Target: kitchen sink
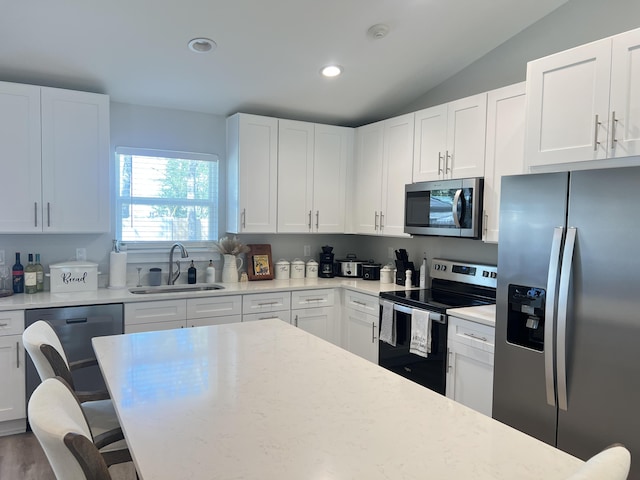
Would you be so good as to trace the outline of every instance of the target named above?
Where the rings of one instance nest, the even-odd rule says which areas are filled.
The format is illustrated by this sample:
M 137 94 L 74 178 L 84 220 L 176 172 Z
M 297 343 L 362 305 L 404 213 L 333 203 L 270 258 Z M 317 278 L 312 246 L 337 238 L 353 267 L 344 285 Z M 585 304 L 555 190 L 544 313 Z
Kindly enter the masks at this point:
M 224 289 L 224 286 L 215 284 L 199 285 L 168 285 L 158 286 L 140 287 L 130 288 L 129 292 L 133 294 L 151 294 L 174 293 L 209 291 Z

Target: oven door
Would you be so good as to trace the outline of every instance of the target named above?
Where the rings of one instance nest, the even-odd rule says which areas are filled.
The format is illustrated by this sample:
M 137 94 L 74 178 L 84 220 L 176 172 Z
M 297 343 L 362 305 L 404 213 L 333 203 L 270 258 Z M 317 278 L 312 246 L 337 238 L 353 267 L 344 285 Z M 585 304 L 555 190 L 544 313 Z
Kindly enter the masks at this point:
M 431 351 L 426 358 L 410 352 L 412 308 L 394 303 L 394 315 L 396 331 L 396 343 L 395 347 L 383 341 L 379 341 L 379 365 L 391 371 L 441 394 L 445 395 L 447 339 L 447 323 L 446 316 L 434 312 L 431 323 L 431 334 L 432 340 Z
M 405 233 L 424 235 L 453 236 L 471 238 L 478 238 L 481 231 L 481 217 L 479 213 L 481 209 L 483 180 L 479 178 L 448 180 L 436 182 L 423 182 L 405 185 Z

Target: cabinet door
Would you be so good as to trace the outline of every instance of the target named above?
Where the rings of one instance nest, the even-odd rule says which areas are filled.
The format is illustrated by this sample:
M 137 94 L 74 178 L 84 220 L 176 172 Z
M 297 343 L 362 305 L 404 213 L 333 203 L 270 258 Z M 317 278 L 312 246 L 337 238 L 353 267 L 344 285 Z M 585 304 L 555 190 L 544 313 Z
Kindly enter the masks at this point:
M 528 166 L 546 165 L 607 158 L 607 140 L 609 109 L 609 93 L 611 58 L 611 39 L 605 39 L 547 57 L 530 62 L 527 67 L 527 111 L 525 145 L 525 160 Z
M 445 178 L 453 178 L 457 179 L 475 177 L 483 177 L 484 169 L 486 126 L 486 112 L 487 98 L 486 93 L 483 93 L 455 101 L 448 104 L 447 123 L 447 148 L 445 152 L 444 173 Z
M 137 333 L 155 331 L 185 328 L 185 320 L 175 320 L 169 321 L 152 322 L 136 324 L 125 324 L 125 333 Z
M 242 322 L 246 322 L 263 320 L 272 319 L 279 319 L 287 323 L 291 323 L 291 310 L 282 310 L 280 311 L 269 312 L 246 314 L 242 314 Z
M 295 326 L 329 342 L 336 343 L 334 339 L 334 322 L 335 312 L 333 307 L 320 307 L 318 308 L 310 308 L 291 311 L 292 323 Z
M 611 122 L 609 148 L 612 157 L 620 157 L 640 155 L 640 28 L 613 37 L 612 51 L 611 93 L 610 108 Z
M 222 316 L 208 317 L 189 319 L 187 321 L 187 326 L 190 327 L 211 326 L 216 325 L 220 325 L 234 323 L 239 323 L 243 320 L 241 315 L 228 315 L 226 316 Z
M 492 355 L 486 352 L 452 342 L 449 348 L 449 363 L 447 373 L 447 389 L 446 396 L 483 414 L 491 417 L 492 411 L 493 367 Z
M 7 336 L 0 336 L 0 384 L 3 386 L 0 389 L 0 422 L 5 421 L 26 418 L 25 405 L 25 363 L 24 350 L 21 335 L 9 335 Z
M 290 311 L 291 303 L 291 292 L 272 292 L 274 293 L 251 294 L 243 295 L 242 300 L 243 304 L 242 309 L 242 314 L 249 314 L 282 311 Z
M 228 231 L 234 233 L 275 233 L 277 225 L 277 159 L 278 119 L 248 114 L 237 114 L 227 119 L 227 172 L 228 182 L 227 187 Z
M 313 207 L 312 230 L 321 233 L 345 233 L 347 173 L 347 165 L 352 161 L 354 129 L 350 128 L 325 125 L 315 125 L 313 181 Z
M 2 148 L 2 170 L 3 185 L 0 189 L 0 201 L 4 208 L 0 220 L 0 233 L 30 233 L 42 231 L 41 167 L 40 88 L 35 86 L 0 82 L 0 144 Z
M 444 104 L 415 112 L 415 128 L 413 158 L 413 182 L 430 181 L 444 178 L 444 166 L 447 137 L 447 105 Z
M 278 155 L 278 232 L 285 233 L 309 233 L 312 229 L 313 190 L 314 174 L 314 124 L 305 122 L 286 120 L 279 120 Z
M 487 127 L 484 185 L 484 197 L 483 242 L 498 243 L 501 177 L 505 175 L 512 175 L 525 173 L 524 160 L 525 90 L 525 82 L 517 84 L 488 92 Z
M 144 302 L 125 303 L 124 307 L 125 321 L 125 333 L 176 328 L 184 327 L 186 319 L 186 300 L 180 299 L 178 300 L 167 300 Z
M 356 194 L 355 198 L 356 208 L 354 223 L 355 233 L 366 234 L 377 234 L 379 230 L 381 203 L 381 192 L 383 169 L 383 146 L 384 122 L 379 122 L 361 127 L 356 130 L 357 148 L 356 156 L 355 183 Z
M 343 322 L 343 345 L 346 350 L 370 361 L 377 364 L 378 362 L 378 316 L 367 314 L 351 308 L 345 308 Z
M 410 236 L 404 233 L 405 207 L 405 185 L 412 182 L 413 150 L 414 122 L 414 113 L 404 115 L 387 120 L 384 124 L 384 155 L 382 193 L 383 202 L 379 224 L 379 232 L 387 236 Z
M 42 117 L 43 231 L 54 233 L 81 233 L 108 232 L 110 228 L 109 205 L 109 98 L 105 95 L 49 88 L 42 88 L 41 99 Z
M 228 316 L 241 315 L 242 311 L 242 299 L 241 295 L 226 295 L 222 296 L 199 298 L 193 298 L 187 299 L 186 313 L 187 319 L 206 318 Z

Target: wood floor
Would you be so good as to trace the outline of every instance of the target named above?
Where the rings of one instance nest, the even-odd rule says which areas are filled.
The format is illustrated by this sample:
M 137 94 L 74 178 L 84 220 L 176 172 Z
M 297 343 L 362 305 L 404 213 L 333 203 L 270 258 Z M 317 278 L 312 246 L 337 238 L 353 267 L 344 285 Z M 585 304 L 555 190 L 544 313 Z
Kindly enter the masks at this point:
M 43 451 L 35 437 L 30 431 L 23 434 L 0 437 L 0 480 L 55 480 L 54 474 Z M 109 469 L 113 480 L 124 480 L 135 479 L 135 472 L 133 465 L 129 464 L 115 465 Z

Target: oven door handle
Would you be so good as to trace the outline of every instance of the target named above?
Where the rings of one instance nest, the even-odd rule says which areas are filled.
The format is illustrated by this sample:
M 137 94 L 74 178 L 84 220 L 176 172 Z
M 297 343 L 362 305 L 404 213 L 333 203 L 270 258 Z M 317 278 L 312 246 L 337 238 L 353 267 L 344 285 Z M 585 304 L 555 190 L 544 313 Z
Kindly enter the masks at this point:
M 446 324 L 446 316 L 437 312 L 433 312 L 429 311 L 429 317 L 431 321 L 435 321 L 442 324 Z M 393 306 L 394 311 L 397 311 L 405 314 L 412 315 L 414 309 L 410 307 L 394 303 Z

